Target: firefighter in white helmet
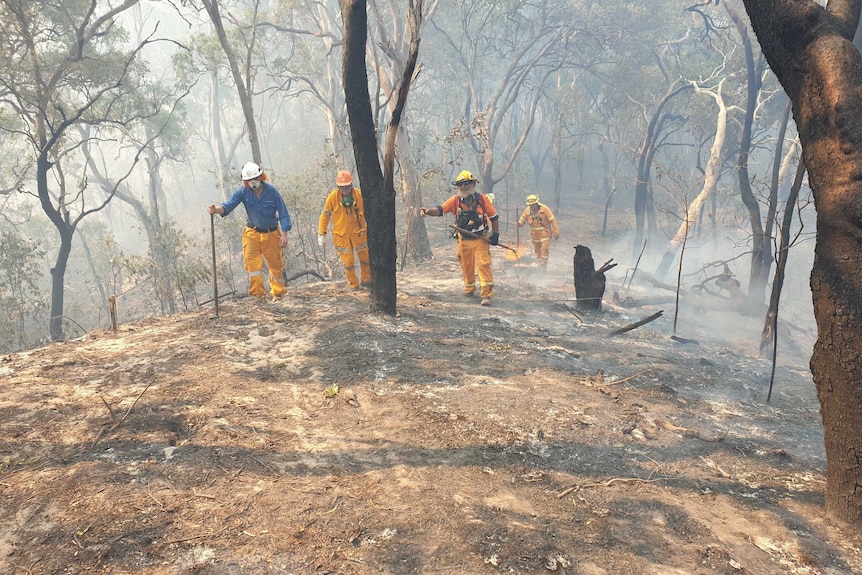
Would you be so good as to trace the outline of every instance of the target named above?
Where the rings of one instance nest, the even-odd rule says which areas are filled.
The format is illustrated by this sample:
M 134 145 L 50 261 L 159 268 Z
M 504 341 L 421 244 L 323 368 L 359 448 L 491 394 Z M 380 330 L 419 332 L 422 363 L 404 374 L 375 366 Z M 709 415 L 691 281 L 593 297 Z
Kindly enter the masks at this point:
M 494 282 L 491 262 L 490 245 L 498 245 L 499 235 L 499 226 L 497 210 L 487 196 L 476 191 L 477 180 L 468 170 L 460 172 L 453 183 L 457 190 L 457 194 L 451 197 L 442 204 L 431 208 L 420 208 L 420 216 L 441 216 L 445 213 L 451 213 L 455 215 L 457 227 L 473 233 L 472 235 L 458 233 L 458 254 L 462 270 L 464 285 L 464 295 L 473 296 L 476 290 L 476 279 L 477 273 L 480 291 L 481 305 L 488 305 L 493 295 Z
M 519 228 L 529 222 L 531 239 L 534 248 L 535 256 L 540 266 L 546 267 L 548 262 L 551 239 L 559 240 L 559 229 L 557 221 L 549 207 L 540 203 L 538 197 L 534 194 L 529 194 L 526 199 L 526 207 L 517 224 Z
M 319 219 L 318 244 L 322 249 L 330 222 L 332 222 L 333 242 L 336 250 L 343 264 L 348 283 L 351 289 L 371 286 L 371 273 L 367 240 L 367 227 L 361 190 L 354 187 L 351 173 L 346 170 L 339 170 L 336 175 L 336 187 L 328 195 Z M 359 261 L 360 277 L 356 275 L 354 253 Z
M 249 295 L 261 297 L 266 295 L 262 270 L 264 258 L 269 270 L 270 293 L 275 297 L 280 297 L 286 293 L 283 277 L 285 265 L 281 249 L 288 245 L 288 233 L 292 227 L 291 218 L 282 197 L 276 188 L 267 181 L 267 177 L 259 165 L 253 162 L 248 162 L 242 167 L 241 174 L 243 185 L 233 193 L 229 199 L 220 205 L 211 205 L 207 208 L 208 214 L 218 214 L 224 217 L 231 213 L 241 202 L 244 206 L 247 214 L 247 223 L 242 235 L 242 242 L 244 265 L 249 277 Z

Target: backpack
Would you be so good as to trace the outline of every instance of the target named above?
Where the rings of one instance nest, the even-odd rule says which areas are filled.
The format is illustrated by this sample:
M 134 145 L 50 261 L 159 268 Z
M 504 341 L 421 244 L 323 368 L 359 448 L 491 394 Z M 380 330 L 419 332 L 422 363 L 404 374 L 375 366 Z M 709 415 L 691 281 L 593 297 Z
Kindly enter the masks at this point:
M 488 230 L 486 199 L 483 194 L 477 192 L 474 194 L 475 202 L 468 206 L 460 197 L 458 208 L 456 214 L 456 225 L 460 228 L 478 234 L 482 234 Z

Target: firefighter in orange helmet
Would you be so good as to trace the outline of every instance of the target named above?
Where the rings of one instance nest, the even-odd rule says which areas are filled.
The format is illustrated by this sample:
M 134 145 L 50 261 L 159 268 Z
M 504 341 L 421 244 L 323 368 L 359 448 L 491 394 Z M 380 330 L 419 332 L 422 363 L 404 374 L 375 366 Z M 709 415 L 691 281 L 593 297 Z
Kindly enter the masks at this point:
M 481 301 L 481 305 L 488 305 L 493 295 L 494 282 L 491 262 L 490 245 L 498 245 L 499 235 L 499 226 L 497 210 L 487 196 L 476 191 L 477 181 L 470 172 L 465 170 L 460 172 L 453 183 L 457 190 L 457 194 L 451 197 L 442 204 L 431 208 L 420 208 L 420 216 L 441 216 L 445 213 L 455 214 L 457 227 L 481 236 L 483 240 L 458 233 L 458 255 L 462 270 L 464 285 L 464 295 L 473 296 L 476 289 L 476 275 L 478 274 Z
M 548 263 L 551 237 L 555 240 L 559 240 L 559 229 L 557 221 L 549 207 L 540 203 L 538 197 L 534 194 L 529 194 L 526 199 L 526 207 L 517 224 L 519 228 L 529 222 L 531 239 L 534 249 L 536 258 L 540 266 L 546 267 Z
M 340 170 L 336 176 L 336 188 L 329 193 L 319 220 L 318 243 L 322 250 L 330 221 L 332 222 L 333 242 L 336 250 L 343 264 L 349 286 L 353 289 L 371 286 L 371 273 L 367 240 L 367 228 L 361 191 L 353 186 L 352 174 L 346 170 Z M 356 277 L 354 251 L 359 261 L 361 279 Z

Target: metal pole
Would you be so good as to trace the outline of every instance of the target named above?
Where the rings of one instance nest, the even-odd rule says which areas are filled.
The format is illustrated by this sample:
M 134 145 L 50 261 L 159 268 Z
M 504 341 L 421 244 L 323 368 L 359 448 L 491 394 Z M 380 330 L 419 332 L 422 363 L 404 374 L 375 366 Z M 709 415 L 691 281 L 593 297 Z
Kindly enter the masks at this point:
M 216 250 L 214 227 L 215 214 L 211 214 L 211 232 L 212 254 L 213 276 L 214 303 L 215 311 L 215 317 L 218 318 L 219 314 L 219 303 L 218 296 L 217 275 Z

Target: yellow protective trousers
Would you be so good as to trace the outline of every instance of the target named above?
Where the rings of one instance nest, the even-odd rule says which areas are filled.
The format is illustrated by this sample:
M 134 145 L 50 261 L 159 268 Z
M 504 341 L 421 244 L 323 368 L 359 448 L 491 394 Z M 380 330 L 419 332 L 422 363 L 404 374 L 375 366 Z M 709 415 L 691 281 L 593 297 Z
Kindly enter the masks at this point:
M 531 228 L 530 235 L 536 258 L 540 264 L 547 264 L 549 258 L 549 254 L 551 242 L 551 231 L 544 228 L 539 228 L 537 229 Z
M 266 291 L 264 285 L 262 270 L 263 264 L 263 258 L 265 258 L 269 272 L 270 293 L 275 297 L 286 294 L 286 290 L 283 280 L 284 262 L 281 247 L 279 246 L 280 234 L 278 230 L 262 233 L 257 231 L 253 228 L 247 227 L 243 231 L 242 240 L 243 256 L 245 268 L 249 276 L 249 294 L 253 296 L 266 296 Z
M 477 239 L 466 239 L 460 238 L 458 249 L 459 258 L 462 270 L 464 285 L 464 294 L 470 294 L 475 293 L 477 272 L 479 281 L 480 295 L 483 299 L 492 297 L 494 284 L 491 262 L 490 246 L 487 242 Z
M 362 284 L 371 284 L 371 273 L 369 261 L 369 254 L 366 235 L 364 230 L 357 230 L 344 234 L 333 233 L 333 242 L 336 250 L 342 262 L 349 286 L 356 289 L 361 285 L 355 270 L 354 251 L 360 263 L 360 272 Z

